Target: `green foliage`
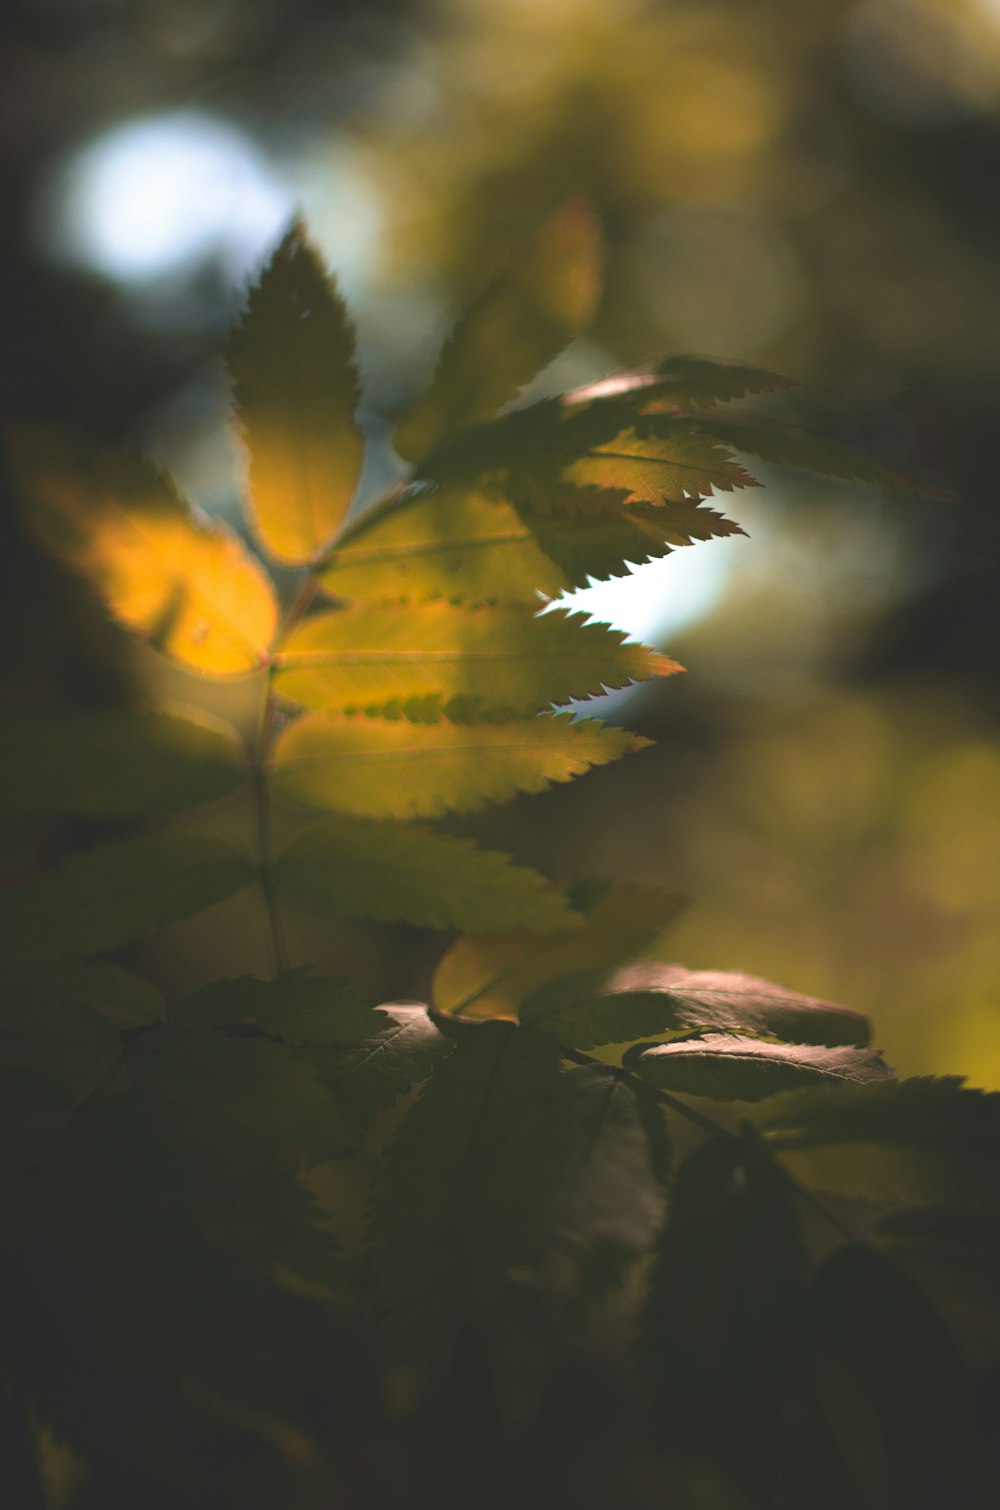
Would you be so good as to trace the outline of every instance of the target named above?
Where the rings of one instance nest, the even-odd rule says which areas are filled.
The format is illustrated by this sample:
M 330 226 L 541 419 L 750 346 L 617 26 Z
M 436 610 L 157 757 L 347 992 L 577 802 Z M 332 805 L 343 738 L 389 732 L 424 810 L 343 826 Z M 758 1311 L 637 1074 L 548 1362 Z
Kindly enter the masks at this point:
M 12 438 L 26 518 L 60 564 L 87 580 L 114 620 L 193 676 L 254 678 L 261 716 L 249 730 L 168 710 L 7 710 L 0 748 L 0 788 L 28 834 L 26 858 L 0 894 L 0 1267 L 4 1282 L 0 1434 L 26 1506 L 41 1503 L 34 1439 L 48 1432 L 85 1462 L 81 1510 L 161 1503 L 169 1508 L 557 1504 L 552 1462 L 605 1453 L 597 1483 L 618 1482 L 621 1505 L 871 1508 L 989 1501 L 990 1445 L 979 1423 L 996 1354 L 1000 1101 L 950 1081 L 894 1081 L 859 1014 L 759 979 L 642 961 L 682 903 L 650 886 L 554 881 L 435 823 L 578 775 L 647 743 L 559 705 L 680 669 L 660 654 L 539 600 L 682 546 L 739 531 L 706 501 L 754 484 L 741 455 L 894 485 L 883 468 L 759 417 L 729 423 L 714 408 L 789 384 L 749 367 L 682 357 L 499 413 L 584 322 L 599 294 L 594 221 L 576 204 L 557 214 L 460 319 L 430 387 L 397 432 L 414 473 L 347 523 L 362 462 L 351 329 L 340 297 L 298 223 L 260 275 L 228 353 L 249 460 L 247 513 L 264 565 L 224 528 L 195 519 L 170 481 L 140 459 L 39 432 Z M 432 1000 L 372 1004 L 359 986 L 311 973 L 302 942 L 319 919 L 355 960 L 379 923 L 439 931 Z M 211 955 L 214 928 L 265 933 L 274 951 L 273 979 L 223 978 Z M 190 946 L 179 924 L 233 898 L 198 935 L 200 989 L 185 995 L 142 940 L 164 929 L 160 961 Z M 267 567 L 299 570 L 283 608 Z M 915 1422 L 923 1449 L 911 1458 L 905 1432 Z

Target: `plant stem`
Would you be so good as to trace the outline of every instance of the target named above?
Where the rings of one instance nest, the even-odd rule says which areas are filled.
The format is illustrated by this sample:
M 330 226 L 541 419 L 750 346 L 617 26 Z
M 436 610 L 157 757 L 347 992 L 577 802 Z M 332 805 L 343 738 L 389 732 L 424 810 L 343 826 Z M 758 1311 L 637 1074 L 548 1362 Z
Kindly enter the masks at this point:
M 290 967 L 286 935 L 277 892 L 273 882 L 270 830 L 270 806 L 266 775 L 266 767 L 273 731 L 275 704 L 269 668 L 267 687 L 261 719 L 251 761 L 251 781 L 256 820 L 258 860 L 260 868 L 260 880 L 271 936 L 273 972 L 277 976 Z

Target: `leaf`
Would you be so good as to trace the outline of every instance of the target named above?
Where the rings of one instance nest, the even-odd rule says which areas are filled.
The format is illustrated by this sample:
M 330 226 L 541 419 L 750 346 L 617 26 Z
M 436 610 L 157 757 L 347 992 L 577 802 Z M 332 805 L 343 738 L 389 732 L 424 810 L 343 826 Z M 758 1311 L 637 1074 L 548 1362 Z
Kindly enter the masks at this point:
M 867 1046 L 870 1025 L 863 1015 L 738 972 L 686 971 L 682 966 L 643 962 L 623 968 L 609 978 L 579 978 L 555 981 L 526 1000 L 521 1019 L 545 1030 L 567 1045 L 581 1049 L 669 1033 L 684 1036 L 700 1031 L 779 1038 L 789 1043 Z
M 639 1045 L 625 1053 L 624 1065 L 659 1089 L 726 1100 L 758 1101 L 788 1089 L 830 1080 L 861 1082 L 884 1080 L 892 1074 L 877 1051 L 849 1046 L 829 1047 L 821 1045 L 764 1042 L 758 1039 L 717 1033 L 650 1046 Z
M 753 1110 L 749 1120 L 776 1157 L 802 1183 L 840 1193 L 929 1205 L 1000 1200 L 1000 1095 L 963 1088 L 960 1078 L 915 1078 L 896 1083 L 828 1087 L 792 1092 Z
M 808 432 L 780 425 L 772 421 L 748 416 L 699 419 L 697 427 L 737 450 L 756 457 L 767 463 L 784 466 L 834 478 L 871 484 L 897 493 L 916 494 L 951 502 L 953 495 L 943 490 L 923 485 L 880 463 L 862 455 L 845 445 Z
M 419 461 L 452 433 L 490 417 L 511 398 L 588 323 L 601 290 L 601 242 L 597 223 L 584 204 L 572 201 L 556 213 L 527 247 L 486 289 L 461 317 L 443 352 L 429 390 L 399 426 L 394 443 L 401 457 Z
M 655 675 L 665 675 L 680 669 L 673 661 L 645 647 L 627 643 L 624 635 L 598 624 L 586 624 L 584 616 L 557 611 L 540 616 L 529 605 L 482 608 L 437 602 L 420 604 L 357 605 L 309 619 L 288 637 L 277 660 L 277 687 L 282 695 L 311 709 L 380 710 L 415 699 L 431 699 L 445 716 L 473 717 L 537 712 L 556 702 L 581 698 Z
M 691 424 L 670 419 L 623 432 L 613 440 L 590 451 L 564 468 L 560 480 L 577 488 L 594 489 L 617 497 L 622 503 L 646 503 L 654 506 L 691 499 L 699 500 L 714 491 L 726 491 L 758 485 L 756 480 L 731 458 L 731 453 Z M 540 488 L 535 506 L 543 508 L 547 497 L 551 497 L 553 508 L 558 508 L 564 496 L 558 488 L 549 496 Z
M 165 714 L 61 709 L 57 711 L 23 710 L 0 717 L 0 806 L 8 815 L 22 817 L 76 816 L 87 817 L 126 817 L 192 806 L 226 797 L 245 783 L 246 772 L 241 750 L 233 732 L 204 723 Z
M 14 955 L 0 966 L 1 989 L 6 999 L 21 1001 L 25 1010 L 42 1018 L 50 1011 L 62 1013 L 83 1007 L 85 1018 L 94 1012 L 114 1029 L 132 1029 L 151 1025 L 163 1019 L 164 1004 L 156 988 L 137 973 L 105 960 L 84 963 L 27 958 L 19 959 Z
M 249 489 L 254 526 L 267 552 L 283 565 L 304 565 L 320 557 L 345 517 L 359 481 L 363 459 L 363 436 L 353 416 L 359 399 L 352 330 L 344 302 L 300 221 L 294 222 L 250 293 L 242 320 L 231 340 L 228 358 L 235 385 L 236 413 L 249 452 Z
M 361 1129 L 369 1127 L 380 1111 L 387 1110 L 416 1085 L 425 1081 L 437 1066 L 452 1050 L 454 1045 L 432 1022 L 424 1005 L 415 1003 L 392 1003 L 380 1006 L 377 1015 L 383 1024 L 376 1033 L 343 1055 L 331 1081 L 339 1098 Z
M 6 970 L 0 1007 L 0 1066 L 45 1076 L 68 1088 L 74 1102 L 89 1095 L 117 1060 L 121 1049 L 121 1037 L 104 1017 L 82 1005 L 51 995 L 43 986 L 34 988 L 27 972 L 14 974 Z
M 644 747 L 651 741 L 591 719 L 576 721 L 568 714 L 470 726 L 445 723 L 427 725 L 326 713 L 307 715 L 295 721 L 277 742 L 271 788 L 286 800 L 358 816 L 386 818 L 435 817 L 448 812 L 469 813 L 493 801 L 507 801 L 520 791 L 535 792 Z
M 593 976 L 640 952 L 674 920 L 683 905 L 683 898 L 662 889 L 633 885 L 606 887 L 584 914 L 584 925 L 570 934 L 558 933 L 548 937 L 522 931 L 459 939 L 440 961 L 433 980 L 433 998 L 439 1011 L 483 1017 L 516 1017 L 521 1008 L 523 1020 L 549 1030 L 549 1024 L 539 1015 L 522 1009 L 545 984 L 590 971 Z
M 588 585 L 590 579 L 626 574 L 629 566 L 667 555 L 673 547 L 715 537 L 743 533 L 739 526 L 690 500 L 653 509 L 629 508 L 611 500 L 591 514 L 537 515 L 493 492 L 443 488 L 435 493 L 410 496 L 361 518 L 343 539 L 320 576 L 323 589 L 331 594 L 364 599 L 425 599 L 439 596 L 461 601 L 538 604 L 539 596 L 554 597 L 563 591 Z M 581 489 L 574 494 L 581 507 L 594 501 Z
M 236 538 L 219 522 L 202 525 L 194 520 L 170 479 L 133 453 L 106 451 L 90 442 L 43 431 L 21 431 L 10 440 L 27 521 L 44 546 L 92 585 L 116 620 L 168 656 L 195 671 L 217 678 L 245 674 L 264 666 L 277 623 L 277 605 L 268 579 Z
M 776 1504 L 785 1500 L 774 1488 L 788 1471 L 788 1427 L 801 1386 L 800 1372 L 804 1351 L 804 1290 L 806 1267 L 794 1190 L 779 1168 L 734 1138 L 705 1143 L 682 1163 L 673 1188 L 669 1217 L 656 1248 L 649 1290 L 639 1321 L 639 1356 L 656 1436 L 727 1468 L 751 1490 L 769 1489 L 753 1502 Z
M 182 920 L 232 895 L 255 878 L 256 867 L 231 845 L 207 836 L 164 834 L 104 843 L 74 854 L 28 886 L 5 893 L 0 901 L 0 939 L 27 953 L 83 956 L 113 951 L 154 930 Z
M 992 1366 L 1000 1356 L 1000 1211 L 996 1207 L 966 1208 L 925 1207 L 896 1210 L 881 1219 L 874 1235 L 877 1248 L 908 1274 L 958 1328 L 973 1358 Z
M 500 927 L 545 930 L 573 927 L 579 920 L 565 898 L 533 870 L 512 864 L 507 855 L 478 849 L 471 841 L 417 827 L 371 823 L 346 818 L 327 821 L 300 836 L 279 857 L 274 868 L 275 882 L 290 898 L 313 909 L 443 929 L 455 927 L 475 934 Z
M 613 402 L 621 412 L 632 413 L 664 412 L 708 407 L 752 395 L 799 386 L 796 380 L 739 363 L 688 356 L 666 357 L 643 367 L 615 372 L 608 377 L 562 395 L 566 405 Z

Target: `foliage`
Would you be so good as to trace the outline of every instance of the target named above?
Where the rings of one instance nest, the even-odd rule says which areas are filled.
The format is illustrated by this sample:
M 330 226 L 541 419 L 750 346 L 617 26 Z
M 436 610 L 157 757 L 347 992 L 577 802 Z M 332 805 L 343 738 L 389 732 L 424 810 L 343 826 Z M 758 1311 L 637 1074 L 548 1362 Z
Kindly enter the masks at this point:
M 993 1468 L 983 1418 L 1000 1102 L 950 1081 L 895 1082 L 858 1013 L 745 976 L 635 963 L 680 905 L 652 888 L 556 882 L 433 822 L 559 782 L 640 748 L 645 741 L 559 705 L 680 669 L 663 655 L 539 600 L 687 544 L 739 530 L 704 500 L 754 484 L 741 454 L 897 485 L 891 473 L 762 417 L 730 424 L 703 413 L 784 382 L 746 367 L 679 358 L 538 404 L 502 408 L 586 319 L 598 290 L 599 251 L 593 221 L 578 205 L 559 212 L 460 319 L 427 395 L 401 422 L 399 449 L 416 463 L 411 477 L 361 514 L 349 512 L 362 463 L 352 338 L 345 308 L 301 225 L 291 228 L 252 292 L 229 354 L 248 463 L 247 518 L 257 547 L 191 513 L 170 480 L 137 458 L 47 432 L 12 438 L 27 520 L 53 555 L 86 580 L 121 626 L 208 681 L 258 677 L 261 717 L 245 748 L 226 724 L 163 710 L 7 713 L 1 755 L 5 805 L 40 825 L 36 861 L 2 893 L 4 1435 L 24 1505 L 41 1503 L 31 1464 L 41 1433 L 68 1445 L 88 1466 L 80 1507 L 549 1504 L 689 1506 L 884 1506 L 988 1502 Z M 285 915 L 300 907 L 320 916 L 404 922 L 444 932 L 431 1003 L 373 1004 L 349 982 L 314 975 L 291 955 Z M 137 967 L 136 943 L 247 888 L 258 888 L 274 949 L 274 979 L 220 979 L 168 1007 Z M 243 793 L 255 817 L 253 846 L 237 843 L 222 818 Z M 299 572 L 285 604 L 259 558 Z M 962 1329 L 965 1274 L 978 1276 L 973 1328 Z M 907 1455 L 906 1420 L 925 1434 L 919 1458 Z

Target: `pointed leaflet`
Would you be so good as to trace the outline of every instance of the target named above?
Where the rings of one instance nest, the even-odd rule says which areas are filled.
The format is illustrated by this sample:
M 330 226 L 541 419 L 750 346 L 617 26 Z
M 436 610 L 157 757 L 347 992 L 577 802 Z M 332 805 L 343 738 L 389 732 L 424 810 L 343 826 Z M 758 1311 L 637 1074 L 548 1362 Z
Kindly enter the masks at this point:
M 793 1187 L 783 1174 L 755 1150 L 730 1139 L 704 1144 L 682 1164 L 673 1187 L 668 1221 L 657 1247 L 648 1296 L 641 1314 L 638 1345 L 656 1437 L 712 1462 L 722 1461 L 739 1480 L 753 1485 L 787 1461 L 787 1421 L 801 1386 L 800 1367 L 803 1354 L 803 1291 L 806 1271 Z M 759 1503 L 780 1503 L 782 1496 L 763 1494 Z
M 455 928 L 474 933 L 504 927 L 543 931 L 578 926 L 579 918 L 565 898 L 532 869 L 514 865 L 506 854 L 478 849 L 471 841 L 417 827 L 370 823 L 343 817 L 317 826 L 295 840 L 278 859 L 273 870 L 276 883 L 290 898 L 312 909 L 388 921 L 403 921 L 439 929 Z
M 566 405 L 611 402 L 620 414 L 634 414 L 709 407 L 748 396 L 798 386 L 798 381 L 771 372 L 737 363 L 690 356 L 673 356 L 634 369 L 615 372 L 605 378 L 562 395 Z
M 49 711 L 25 710 L 0 717 L 0 809 L 14 816 L 124 817 L 185 807 L 219 799 L 238 789 L 246 780 L 245 764 L 235 734 L 224 727 L 156 713 L 69 710 Z
M 90 582 L 116 620 L 173 659 L 198 672 L 215 677 L 245 674 L 264 665 L 277 622 L 277 607 L 269 581 L 235 537 L 221 523 L 196 523 L 169 478 L 133 453 L 107 451 L 87 441 L 47 432 L 23 431 L 11 438 L 15 470 L 29 526 L 52 553 Z
M 498 493 L 445 489 L 429 494 L 412 494 L 359 520 L 346 535 L 320 577 L 322 588 L 330 594 L 373 600 L 444 598 L 463 601 L 537 604 L 539 596 L 556 597 L 561 591 L 588 585 L 588 579 L 627 574 L 628 566 L 667 555 L 672 548 L 711 538 L 743 533 L 737 524 L 689 500 L 656 508 L 629 507 L 608 501 L 597 511 L 574 516 L 542 515 L 518 507 Z M 589 496 L 581 489 L 574 495 L 583 505 Z
M 340 295 L 298 221 L 285 236 L 250 295 L 242 321 L 232 337 L 228 360 L 235 382 L 236 412 L 249 454 L 249 490 L 253 522 L 266 551 L 283 565 L 303 565 L 320 555 L 344 519 L 356 489 L 363 461 L 363 437 L 354 419 L 358 390 L 351 325 Z
M 28 886 L 5 892 L 0 900 L 0 941 L 28 953 L 83 956 L 113 951 L 154 930 L 186 918 L 232 895 L 255 877 L 256 869 L 235 847 L 213 838 L 178 833 L 108 842 L 72 855 Z
M 518 792 L 535 792 L 644 747 L 649 740 L 591 719 L 575 721 L 569 713 L 501 723 L 416 725 L 407 721 L 313 713 L 294 722 L 278 741 L 271 784 L 276 793 L 289 801 L 363 817 L 408 818 L 473 812 L 493 801 L 507 801 Z
M 560 933 L 549 937 L 519 932 L 458 940 L 440 961 L 433 982 L 433 998 L 439 1011 L 468 1014 L 475 1017 L 517 1017 L 519 1008 L 547 983 L 588 972 L 601 973 L 642 951 L 675 919 L 684 902 L 678 895 L 657 888 L 621 885 L 603 888 L 592 904 L 584 909 L 584 924 L 570 935 Z M 542 1018 L 538 1025 L 549 1027 Z
M 656 506 L 691 498 L 698 499 L 711 493 L 758 485 L 755 479 L 733 460 L 730 452 L 696 427 L 685 422 L 667 419 L 656 422 L 648 420 L 585 453 L 564 468 L 559 479 L 573 488 L 593 489 L 616 496 L 624 503 L 645 503 Z M 544 510 L 549 499 L 556 510 L 572 500 L 557 487 L 549 496 L 542 487 L 534 498 L 535 506 Z
M 521 1013 L 522 1020 L 545 1030 L 566 1044 L 584 1050 L 597 1045 L 668 1034 L 686 1036 L 699 1031 L 774 1037 L 790 1043 L 867 1046 L 869 1033 L 868 1020 L 852 1010 L 802 995 L 764 980 L 736 972 L 686 971 L 682 966 L 645 962 L 625 967 L 609 978 L 556 980 L 527 999 Z
M 964 1088 L 958 1078 L 915 1078 L 899 1083 L 828 1087 L 793 1092 L 762 1104 L 751 1113 L 750 1122 L 778 1158 L 800 1182 L 839 1193 L 931 1205 L 1000 1199 L 1000 1095 Z
M 768 1042 L 718 1032 L 649 1047 L 639 1045 L 627 1052 L 624 1065 L 658 1089 L 725 1100 L 759 1101 L 785 1090 L 832 1080 L 859 1082 L 884 1081 L 892 1075 L 877 1051 L 849 1046 L 829 1047 L 822 1045 Z
M 597 222 L 582 203 L 569 203 L 556 213 L 523 252 L 494 280 L 460 318 L 443 351 L 430 388 L 401 424 L 394 440 L 399 454 L 411 460 L 420 460 L 447 437 L 496 413 L 588 323 L 600 293 L 601 243 Z
M 278 658 L 277 688 L 282 695 L 313 709 L 377 710 L 414 699 L 431 700 L 443 713 L 461 717 L 530 713 L 654 675 L 665 675 L 680 669 L 673 661 L 643 646 L 626 643 L 625 636 L 599 624 L 587 624 L 583 616 L 557 611 L 540 616 L 529 606 L 479 608 L 437 602 L 422 604 L 356 605 L 308 619 L 285 640 Z

